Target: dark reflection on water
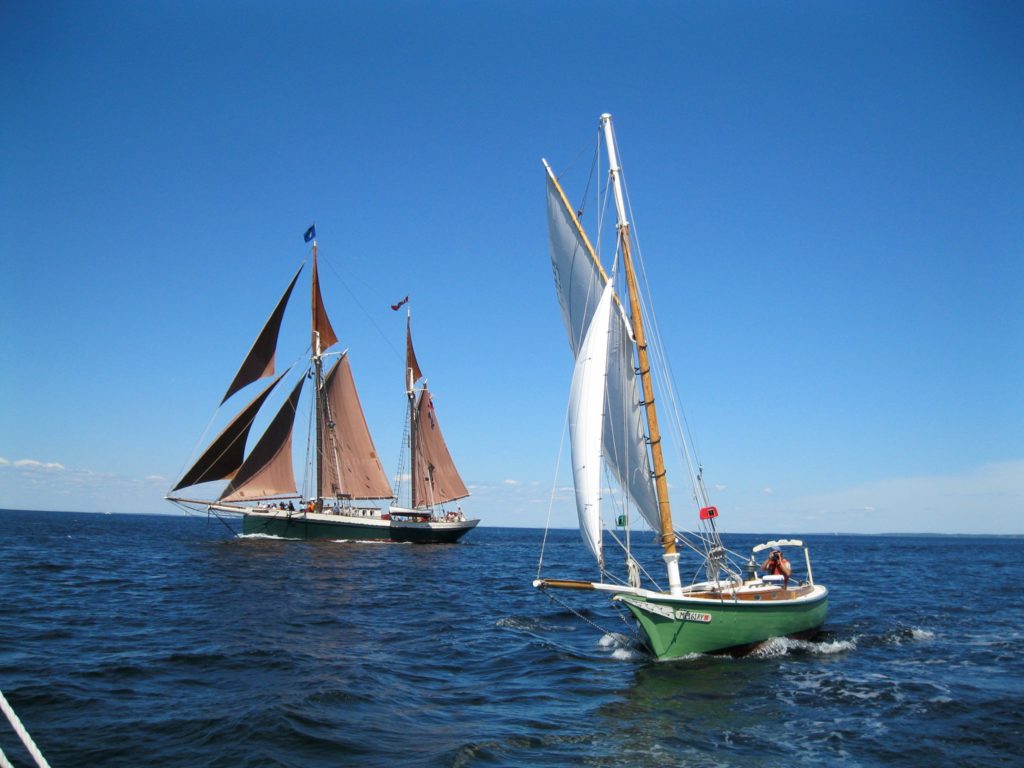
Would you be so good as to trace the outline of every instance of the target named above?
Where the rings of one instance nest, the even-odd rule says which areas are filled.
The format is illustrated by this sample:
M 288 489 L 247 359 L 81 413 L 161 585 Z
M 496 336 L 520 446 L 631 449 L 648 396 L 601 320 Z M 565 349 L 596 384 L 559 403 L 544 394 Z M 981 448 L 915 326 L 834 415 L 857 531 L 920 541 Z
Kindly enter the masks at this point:
M 532 590 L 542 531 L 479 528 L 456 547 L 233 539 L 221 525 L 194 518 L 0 512 L 4 597 L 0 604 L 0 685 L 53 766 L 72 766 L 596 765 L 749 766 L 768 760 L 792 765 L 1008 765 L 1024 760 L 1024 602 L 1019 591 L 996 589 L 1024 577 L 1020 539 L 810 536 L 816 579 L 832 588 L 830 616 L 822 632 L 810 641 L 773 641 L 752 658 L 705 657 L 657 664 L 638 647 L 631 627 L 610 604 L 592 595 L 566 595 L 563 606 Z M 555 531 L 548 541 L 544 573 L 583 576 L 590 568 L 574 532 Z M 971 552 L 972 574 L 944 574 L 938 565 L 966 548 Z M 0 745 L 14 765 L 30 764 L 5 724 L 0 723 Z M 764 537 L 733 536 L 726 543 L 743 550 Z

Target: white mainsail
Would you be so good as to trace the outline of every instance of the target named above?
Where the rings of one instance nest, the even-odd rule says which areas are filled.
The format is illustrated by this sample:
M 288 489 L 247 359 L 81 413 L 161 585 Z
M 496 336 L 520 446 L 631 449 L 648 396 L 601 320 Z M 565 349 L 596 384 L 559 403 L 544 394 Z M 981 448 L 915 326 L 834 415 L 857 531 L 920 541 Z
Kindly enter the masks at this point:
M 630 329 L 621 311 L 611 312 L 608 338 L 607 404 L 605 410 L 603 436 L 605 462 L 652 529 L 660 531 L 660 515 L 653 482 L 634 364 Z M 548 170 L 547 199 L 549 242 L 556 287 L 571 348 L 577 357 L 601 296 L 606 279 L 600 270 L 575 215 L 567 206 L 550 170 Z
M 603 570 L 602 535 L 600 515 L 601 449 L 603 431 L 606 377 L 608 365 L 608 338 L 612 306 L 613 288 L 610 280 L 605 287 L 577 356 L 570 392 L 569 408 L 572 466 L 581 535 Z

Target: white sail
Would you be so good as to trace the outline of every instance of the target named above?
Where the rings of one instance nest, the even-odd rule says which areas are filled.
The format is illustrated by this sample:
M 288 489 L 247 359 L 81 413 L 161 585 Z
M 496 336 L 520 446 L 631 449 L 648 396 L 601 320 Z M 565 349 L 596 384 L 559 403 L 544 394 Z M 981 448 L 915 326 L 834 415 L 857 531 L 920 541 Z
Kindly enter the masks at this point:
M 601 543 L 602 535 L 600 515 L 601 451 L 604 415 L 606 373 L 608 362 L 608 338 L 613 290 L 610 280 L 605 287 L 577 356 L 570 392 L 569 411 L 569 424 L 571 443 L 572 467 L 581 535 L 602 568 L 604 564 Z
M 630 331 L 621 311 L 612 311 L 611 315 L 608 342 L 607 405 L 604 423 L 603 438 L 606 463 L 652 529 L 660 531 L 660 516 L 650 467 L 644 423 L 634 365 Z M 567 207 L 549 169 L 547 204 L 549 228 L 549 242 L 556 287 L 572 351 L 577 357 L 602 293 L 605 282 L 573 212 Z

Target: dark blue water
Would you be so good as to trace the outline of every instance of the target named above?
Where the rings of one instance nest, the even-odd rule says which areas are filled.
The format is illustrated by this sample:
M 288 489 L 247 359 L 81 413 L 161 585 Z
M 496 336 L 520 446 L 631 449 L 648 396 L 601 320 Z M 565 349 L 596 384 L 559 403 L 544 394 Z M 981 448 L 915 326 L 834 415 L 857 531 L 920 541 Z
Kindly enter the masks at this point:
M 220 523 L 197 518 L 0 511 L 0 686 L 52 766 L 564 766 L 572 765 L 815 766 L 1021 765 L 1024 754 L 1024 541 L 1012 538 L 811 536 L 816 579 L 831 586 L 831 611 L 822 635 L 810 642 L 778 641 L 752 659 L 706 658 L 656 664 L 632 644 L 630 627 L 596 595 L 568 595 L 576 607 L 590 606 L 583 619 L 532 589 L 542 531 L 478 528 L 455 547 L 234 539 Z M 576 532 L 556 531 L 548 542 L 546 575 L 590 575 Z M 0 747 L 17 767 L 31 764 L 12 731 L 0 717 Z M 757 536 L 733 536 L 726 543 L 741 549 L 758 542 Z

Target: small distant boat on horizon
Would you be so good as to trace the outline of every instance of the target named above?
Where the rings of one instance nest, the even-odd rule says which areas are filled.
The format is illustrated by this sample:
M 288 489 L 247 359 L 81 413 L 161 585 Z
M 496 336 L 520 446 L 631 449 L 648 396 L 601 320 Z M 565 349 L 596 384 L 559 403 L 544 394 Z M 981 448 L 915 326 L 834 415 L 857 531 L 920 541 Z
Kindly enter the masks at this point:
M 408 505 L 397 504 L 402 491 L 403 469 L 400 465 L 394 487 L 383 469 L 364 416 L 351 369 L 348 351 L 330 352 L 338 340 L 322 301 L 318 271 L 315 227 L 308 228 L 304 241 L 312 243 L 311 338 L 309 362 L 259 440 L 247 453 L 246 442 L 255 419 L 273 391 L 291 370 L 275 375 L 275 355 L 282 318 L 304 264 L 300 266 L 235 375 L 218 408 L 251 383 L 274 376 L 273 380 L 240 410 L 166 495 L 167 500 L 185 509 L 242 518 L 242 532 L 296 539 L 321 539 L 426 543 L 455 543 L 480 521 L 466 518 L 457 502 L 469 495 L 443 439 L 431 395 L 416 358 L 411 339 L 411 312 L 407 309 L 405 386 L 407 415 L 403 455 L 407 446 L 410 463 Z M 302 390 L 306 388 L 313 398 L 307 476 L 315 486 L 300 493 L 294 476 L 292 436 Z M 218 495 L 205 499 L 176 495 L 181 490 L 221 479 L 228 481 Z M 408 296 L 392 308 L 396 310 L 408 302 Z
M 629 610 L 651 652 L 661 661 L 701 653 L 745 653 L 772 637 L 811 637 L 826 618 L 829 589 L 814 582 L 806 546 L 801 540 L 787 539 L 759 543 L 748 555 L 728 551 L 716 528 L 717 508 L 710 504 L 700 468 L 687 441 L 651 305 L 638 280 L 624 199 L 623 182 L 610 115 L 601 115 L 598 137 L 607 149 L 609 188 L 617 214 L 615 242 L 604 251 L 615 256 L 608 273 L 595 251 L 555 175 L 546 161 L 549 244 L 556 287 L 575 362 L 570 392 L 568 420 L 577 511 L 583 541 L 597 561 L 599 581 L 540 577 L 532 583 L 539 589 L 596 590 Z M 661 431 L 655 399 L 656 384 L 659 399 L 666 398 L 677 448 L 691 479 L 697 531 L 681 533 L 674 527 Z M 668 586 L 663 589 L 631 552 L 631 508 L 658 534 Z M 621 574 L 607 567 L 603 541 L 602 494 L 617 484 L 624 496 L 613 534 L 624 550 L 624 568 Z M 792 569 L 777 551 L 784 547 L 803 547 L 806 570 L 802 582 L 790 576 Z M 691 584 L 683 585 L 680 574 L 680 550 L 696 557 Z M 771 550 L 764 569 L 782 573 L 761 576 L 755 555 Z M 614 285 L 626 284 L 621 299 Z M 604 483 L 602 468 L 606 469 L 611 483 Z

